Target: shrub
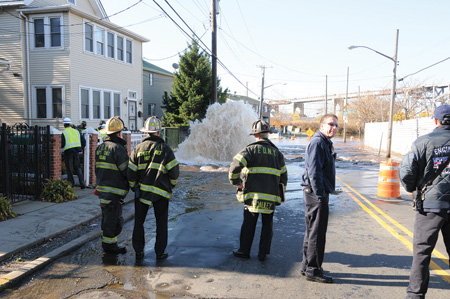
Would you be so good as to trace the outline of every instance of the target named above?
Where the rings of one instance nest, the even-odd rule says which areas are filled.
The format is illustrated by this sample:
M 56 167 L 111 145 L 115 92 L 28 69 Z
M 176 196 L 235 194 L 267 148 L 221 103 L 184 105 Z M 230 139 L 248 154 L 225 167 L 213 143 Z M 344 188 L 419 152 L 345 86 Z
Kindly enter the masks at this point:
M 40 198 L 44 201 L 60 203 L 61 202 L 69 201 L 74 200 L 78 198 L 73 187 L 70 182 L 64 180 L 58 179 L 47 179 L 47 180 L 43 187 Z
M 0 197 L 0 221 L 7 220 L 5 219 L 13 218 L 17 216 L 15 212 L 12 211 L 12 207 L 10 202 L 4 197 Z

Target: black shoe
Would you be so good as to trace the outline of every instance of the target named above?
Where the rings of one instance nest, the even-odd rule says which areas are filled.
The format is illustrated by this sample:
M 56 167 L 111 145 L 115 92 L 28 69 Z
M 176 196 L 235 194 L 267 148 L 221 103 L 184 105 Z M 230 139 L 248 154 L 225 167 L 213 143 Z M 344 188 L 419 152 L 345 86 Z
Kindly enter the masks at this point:
M 168 253 L 166 252 L 163 253 L 158 255 L 157 253 L 156 258 L 158 260 L 166 259 L 168 257 Z
M 87 187 L 85 185 L 81 185 L 81 189 L 85 189 Z
M 265 261 L 266 259 L 266 254 L 258 254 L 258 257 L 259 261 Z
M 306 276 L 306 274 L 305 270 L 300 270 L 301 277 L 302 276 Z
M 306 274 L 306 278 L 309 282 L 310 281 L 325 283 L 331 283 L 333 282 L 333 278 L 331 276 L 327 276 L 322 273 L 321 274 L 315 275 L 314 276 Z
M 126 247 L 117 247 L 113 248 L 104 248 L 104 252 L 106 253 L 113 254 L 125 254 L 127 251 Z
M 135 258 L 136 256 L 136 260 L 142 260 L 144 257 L 144 252 L 140 252 L 136 253 Z
M 233 255 L 236 257 L 240 258 L 249 259 L 250 257 L 250 255 L 239 251 L 233 251 Z

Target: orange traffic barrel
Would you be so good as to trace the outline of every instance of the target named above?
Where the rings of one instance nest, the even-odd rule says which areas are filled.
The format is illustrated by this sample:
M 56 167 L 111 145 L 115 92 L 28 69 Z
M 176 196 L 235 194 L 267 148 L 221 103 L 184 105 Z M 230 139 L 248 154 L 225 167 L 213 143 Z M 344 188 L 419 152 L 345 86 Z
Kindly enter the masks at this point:
M 295 140 L 295 136 L 291 136 L 291 140 Z
M 400 199 L 400 186 L 399 171 L 399 167 L 400 163 L 392 162 L 390 158 L 387 162 L 381 162 L 380 165 L 378 184 L 377 194 L 377 198 L 383 200 L 387 200 Z

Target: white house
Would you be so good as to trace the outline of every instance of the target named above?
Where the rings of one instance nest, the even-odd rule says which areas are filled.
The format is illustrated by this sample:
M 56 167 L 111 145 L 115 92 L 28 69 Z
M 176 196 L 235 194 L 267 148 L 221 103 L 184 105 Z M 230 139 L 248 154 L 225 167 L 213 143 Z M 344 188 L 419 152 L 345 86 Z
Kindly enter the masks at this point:
M 8 124 L 23 122 L 33 125 L 50 125 L 61 129 L 63 117 L 70 117 L 75 125 L 84 120 L 92 127 L 97 127 L 100 121 L 116 115 L 121 116 L 129 130 L 137 129 L 143 125 L 143 117 L 138 117 L 138 108 L 143 98 L 143 80 L 142 43 L 150 41 L 148 39 L 110 22 L 99 0 L 28 0 L 22 1 L 0 0 L 0 120 Z

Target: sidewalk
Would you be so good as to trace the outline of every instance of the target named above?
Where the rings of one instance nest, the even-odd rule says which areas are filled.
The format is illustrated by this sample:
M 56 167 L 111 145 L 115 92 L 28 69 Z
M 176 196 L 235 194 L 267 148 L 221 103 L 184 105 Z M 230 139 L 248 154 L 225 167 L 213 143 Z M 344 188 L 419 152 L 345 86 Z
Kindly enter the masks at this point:
M 61 203 L 57 203 L 37 201 L 24 201 L 13 205 L 13 211 L 19 215 L 15 218 L 0 222 L 0 262 L 9 258 L 14 255 L 27 250 L 38 244 L 40 244 L 47 240 L 62 234 L 101 216 L 98 197 L 94 195 L 94 189 L 88 188 L 83 190 L 76 188 L 76 194 L 80 197 L 73 201 Z M 42 268 L 55 259 L 80 246 L 86 242 L 100 236 L 100 229 L 95 229 L 94 231 L 76 239 L 34 261 L 25 264 L 19 270 L 0 277 L 0 292 L 5 288 L 15 284 L 22 278 Z M 125 203 L 132 202 L 134 193 L 130 191 L 128 195 L 125 199 Z M 135 215 L 129 214 L 123 215 L 126 222 Z

